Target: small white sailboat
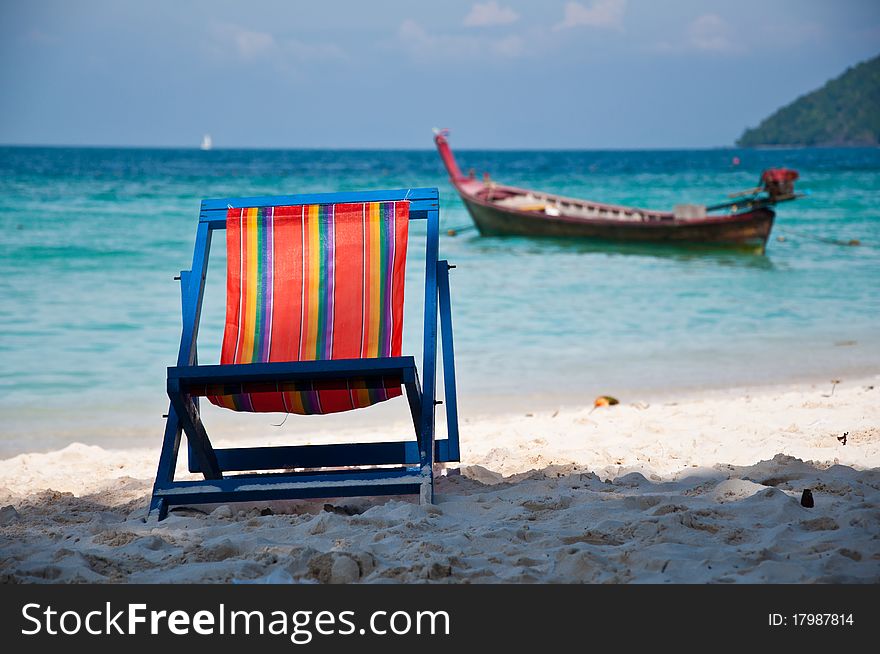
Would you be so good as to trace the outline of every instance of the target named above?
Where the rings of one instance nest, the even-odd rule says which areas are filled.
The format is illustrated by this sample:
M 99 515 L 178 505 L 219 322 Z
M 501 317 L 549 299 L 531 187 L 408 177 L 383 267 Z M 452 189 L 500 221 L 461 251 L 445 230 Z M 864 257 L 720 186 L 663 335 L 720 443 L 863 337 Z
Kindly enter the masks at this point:
M 211 150 L 213 146 L 212 138 L 210 134 L 204 134 L 200 147 L 201 150 L 206 151 Z

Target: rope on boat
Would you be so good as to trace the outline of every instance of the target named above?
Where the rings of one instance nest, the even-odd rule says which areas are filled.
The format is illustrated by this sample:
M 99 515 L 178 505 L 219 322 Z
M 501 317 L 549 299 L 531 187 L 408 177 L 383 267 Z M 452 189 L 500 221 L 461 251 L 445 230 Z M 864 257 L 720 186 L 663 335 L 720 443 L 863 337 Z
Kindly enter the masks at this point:
M 458 227 L 451 227 L 446 230 L 446 234 L 449 236 L 456 236 L 458 233 L 470 230 L 476 229 L 476 225 L 466 225 Z
M 841 246 L 849 246 L 853 247 L 858 246 L 877 247 L 879 246 L 870 243 L 866 244 L 858 239 L 843 240 L 823 237 L 785 227 L 778 227 L 779 231 L 797 236 L 818 242 Z

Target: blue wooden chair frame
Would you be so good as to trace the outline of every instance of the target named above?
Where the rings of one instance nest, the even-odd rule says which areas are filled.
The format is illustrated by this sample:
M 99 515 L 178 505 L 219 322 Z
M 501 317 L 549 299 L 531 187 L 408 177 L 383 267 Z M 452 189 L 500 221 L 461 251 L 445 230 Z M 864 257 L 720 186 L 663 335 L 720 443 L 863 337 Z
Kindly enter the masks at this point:
M 180 272 L 183 326 L 177 365 L 168 368 L 167 387 L 170 404 L 149 514 L 163 520 L 172 505 L 369 495 L 419 494 L 421 503 L 433 503 L 435 462 L 460 461 L 450 296 L 448 261 L 439 260 L 439 200 L 437 188 L 414 188 L 395 190 L 240 198 L 202 200 L 191 271 Z M 213 231 L 225 229 L 228 208 L 391 201 L 410 200 L 409 219 L 427 221 L 424 310 L 423 373 L 421 385 L 413 356 L 385 358 L 219 365 L 198 365 L 197 339 Z M 204 384 L 228 384 L 267 381 L 372 379 L 398 374 L 403 382 L 415 430 L 415 441 L 214 449 L 200 419 L 198 398 L 187 391 Z M 440 322 L 447 421 L 447 439 L 435 439 L 436 378 L 438 313 Z M 204 480 L 175 481 L 174 476 L 182 433 L 186 433 L 189 450 L 189 471 L 203 473 Z M 295 469 L 295 472 L 226 475 L 230 472 Z

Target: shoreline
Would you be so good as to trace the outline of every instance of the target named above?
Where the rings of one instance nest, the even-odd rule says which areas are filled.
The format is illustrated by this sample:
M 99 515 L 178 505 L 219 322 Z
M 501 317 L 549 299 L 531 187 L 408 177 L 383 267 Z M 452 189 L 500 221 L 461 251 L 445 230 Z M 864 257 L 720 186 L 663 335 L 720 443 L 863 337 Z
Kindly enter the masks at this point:
M 778 379 L 731 384 L 722 383 L 686 384 L 661 387 L 656 385 L 609 388 L 597 383 L 589 391 L 578 393 L 567 391 L 552 396 L 544 393 L 502 394 L 470 394 L 459 390 L 459 420 L 482 421 L 498 420 L 531 412 L 574 411 L 591 406 L 596 395 L 605 394 L 617 397 L 623 405 L 785 393 L 792 388 L 831 392 L 833 379 L 840 380 L 839 388 L 849 385 L 880 385 L 880 369 L 873 366 L 862 367 L 839 369 L 837 373 L 781 375 Z M 153 407 L 128 407 L 124 409 L 89 406 L 24 407 L 12 412 L 2 407 L 0 413 L 7 426 L 0 438 L 0 461 L 25 453 L 48 453 L 73 442 L 113 449 L 140 449 L 160 446 L 164 425 L 161 415 L 167 411 L 167 403 L 158 395 Z M 402 438 L 409 436 L 408 427 L 410 419 L 404 402 L 392 401 L 358 411 L 316 417 L 290 416 L 288 422 L 283 414 L 241 414 L 218 409 L 205 403 L 205 420 L 226 437 L 247 437 L 246 432 L 260 432 L 275 437 L 301 438 L 306 432 L 323 436 L 331 432 L 351 434 L 385 427 L 400 431 Z M 442 405 L 437 412 L 438 425 L 445 422 L 445 414 Z M 284 422 L 283 434 L 271 426 Z
M 612 429 L 618 426 L 631 437 L 639 438 L 637 426 L 648 424 L 652 418 L 663 418 L 666 412 L 676 413 L 685 428 L 688 417 L 694 417 L 693 430 L 704 430 L 707 426 L 706 419 L 723 430 L 728 427 L 717 422 L 732 418 L 731 429 L 742 428 L 747 421 L 750 428 L 771 432 L 788 429 L 779 427 L 797 407 L 820 416 L 807 425 L 834 424 L 831 419 L 838 410 L 837 401 L 842 400 L 859 409 L 858 421 L 864 429 L 877 431 L 876 451 L 865 462 L 866 467 L 880 467 L 880 406 L 874 407 L 870 401 L 862 405 L 861 401 L 876 393 L 876 400 L 880 400 L 880 373 L 871 376 L 828 382 L 769 383 L 764 385 L 723 388 L 704 388 L 687 392 L 671 391 L 622 400 L 617 406 L 594 408 L 590 401 L 578 405 L 559 402 L 543 405 L 528 403 L 519 408 L 459 416 L 463 454 L 461 464 L 448 464 L 449 469 L 471 465 L 484 454 L 483 436 L 492 432 L 497 436 L 510 428 L 515 443 L 521 431 L 547 432 L 563 438 L 565 429 L 577 424 L 588 425 L 595 429 Z M 287 432 L 272 433 L 265 425 L 280 417 L 273 414 L 260 414 L 268 420 L 261 426 L 248 425 L 244 430 L 234 422 L 253 423 L 255 415 L 217 410 L 215 415 L 228 416 L 236 421 L 219 425 L 218 436 L 212 439 L 218 447 L 288 444 L 292 437 L 302 444 L 343 442 L 347 439 L 385 440 L 390 429 L 411 430 L 408 414 L 389 424 L 375 417 L 365 424 L 348 423 L 337 429 L 325 428 L 307 430 L 310 436 Z M 4 489 L 4 465 L 32 456 L 52 457 L 71 449 L 84 452 L 92 450 L 136 461 L 160 452 L 162 430 L 156 432 L 154 442 L 111 447 L 79 441 L 72 441 L 49 450 L 20 452 L 0 458 L 0 489 Z M 759 405 L 759 411 L 749 420 L 735 413 L 735 409 Z M 445 438 L 445 413 L 437 411 L 438 437 Z M 589 463 L 568 447 L 572 458 L 566 462 L 581 465 Z M 677 471 L 665 467 L 662 478 L 673 478 Z M 325 419 L 339 416 L 290 416 L 292 418 Z M 514 466 L 508 474 L 523 473 L 521 466 Z M 846 458 L 847 465 L 859 465 L 856 459 Z M 181 448 L 180 461 L 185 459 L 185 449 Z M 816 463 L 827 463 L 833 459 L 819 459 Z M 409 433 L 401 433 L 400 439 L 410 438 Z M 701 457 L 696 447 L 693 458 Z M 776 414 L 782 407 L 788 411 Z
M 791 387 L 820 389 L 825 385 L 829 393 L 833 385 L 832 380 L 838 379 L 841 384 L 862 385 L 880 384 L 880 369 L 874 366 L 842 369 L 835 374 L 801 374 L 783 375 L 773 380 L 759 380 L 729 384 L 723 382 L 711 383 L 687 383 L 664 387 L 654 385 L 617 389 L 605 389 L 597 384 L 594 390 L 596 395 L 606 393 L 619 398 L 622 403 L 645 402 L 661 402 L 675 398 L 693 400 L 735 395 L 764 394 L 787 392 Z M 595 396 L 580 396 L 573 394 L 552 397 L 541 394 L 525 394 L 521 396 L 483 396 L 484 401 L 488 397 L 489 411 L 472 413 L 475 418 L 489 418 L 503 416 L 510 412 L 502 405 L 516 399 L 526 399 L 531 410 L 573 410 L 592 403 Z

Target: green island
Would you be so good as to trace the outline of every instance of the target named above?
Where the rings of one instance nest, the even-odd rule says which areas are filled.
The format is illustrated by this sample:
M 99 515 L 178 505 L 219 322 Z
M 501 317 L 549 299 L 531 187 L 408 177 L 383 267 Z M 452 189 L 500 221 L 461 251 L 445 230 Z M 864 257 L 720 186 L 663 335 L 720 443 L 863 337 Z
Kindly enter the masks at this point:
M 746 129 L 736 144 L 741 147 L 778 146 L 880 146 L 880 55 L 847 69 L 842 75 L 827 82 L 824 86 L 801 97 L 778 110 L 754 128 Z

